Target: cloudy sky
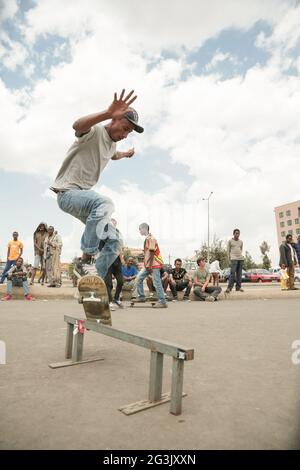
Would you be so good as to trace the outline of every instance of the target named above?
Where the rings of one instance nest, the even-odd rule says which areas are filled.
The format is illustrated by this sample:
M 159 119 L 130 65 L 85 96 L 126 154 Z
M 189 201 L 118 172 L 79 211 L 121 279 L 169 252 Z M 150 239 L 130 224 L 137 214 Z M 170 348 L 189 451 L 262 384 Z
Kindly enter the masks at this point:
M 239 227 L 245 247 L 259 262 L 259 245 L 264 239 L 270 243 L 272 260 L 277 264 L 277 243 L 273 207 L 299 199 L 300 104 L 299 59 L 300 5 L 296 0 L 151 0 L 144 2 L 137 0 L 0 0 L 0 101 L 1 115 L 0 138 L 0 184 L 1 192 L 0 257 L 5 260 L 7 243 L 13 230 L 18 230 L 25 245 L 25 258 L 32 262 L 32 233 L 41 220 L 53 225 L 62 234 L 64 245 L 62 260 L 67 261 L 77 254 L 83 225 L 58 209 L 54 195 L 48 190 L 74 137 L 72 123 L 80 116 L 105 109 L 111 102 L 115 90 L 134 89 L 138 95 L 135 105 L 145 129 L 144 135 L 133 134 L 119 149 L 135 146 L 135 158 L 118 162 L 111 161 L 101 176 L 97 190 L 112 197 L 116 206 L 115 214 L 127 245 L 135 247 L 143 246 L 136 226 L 141 222 L 149 222 L 153 232 L 159 239 L 164 258 L 191 255 L 207 238 L 207 202 L 202 200 L 211 192 L 211 234 L 227 241 L 235 227 Z

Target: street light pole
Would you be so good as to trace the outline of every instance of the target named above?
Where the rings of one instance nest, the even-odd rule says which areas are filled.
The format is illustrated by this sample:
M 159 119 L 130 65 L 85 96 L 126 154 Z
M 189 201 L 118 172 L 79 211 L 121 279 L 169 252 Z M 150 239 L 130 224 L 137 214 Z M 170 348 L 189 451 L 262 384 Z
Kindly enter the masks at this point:
M 208 231 L 207 248 L 207 263 L 209 263 L 210 257 L 210 208 L 209 203 L 211 195 L 212 197 L 213 192 L 210 192 L 209 196 L 206 198 L 202 198 L 202 200 L 207 200 L 208 204 Z

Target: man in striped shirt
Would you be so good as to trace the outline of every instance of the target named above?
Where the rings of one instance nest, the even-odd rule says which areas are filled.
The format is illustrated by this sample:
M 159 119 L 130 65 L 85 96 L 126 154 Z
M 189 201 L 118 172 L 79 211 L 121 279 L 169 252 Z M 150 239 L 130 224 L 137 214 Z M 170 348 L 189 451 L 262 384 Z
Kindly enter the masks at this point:
M 160 270 L 163 265 L 163 260 L 161 256 L 159 247 L 156 239 L 149 232 L 149 225 L 143 222 L 139 227 L 140 235 L 145 236 L 144 249 L 144 269 L 142 269 L 137 277 L 137 281 L 136 285 L 138 298 L 137 297 L 137 302 L 145 302 L 145 297 L 143 283 L 149 274 L 152 274 L 152 278 L 153 282 L 159 301 L 159 303 L 154 307 L 159 308 L 167 308 L 168 306 L 165 297 L 160 275 Z

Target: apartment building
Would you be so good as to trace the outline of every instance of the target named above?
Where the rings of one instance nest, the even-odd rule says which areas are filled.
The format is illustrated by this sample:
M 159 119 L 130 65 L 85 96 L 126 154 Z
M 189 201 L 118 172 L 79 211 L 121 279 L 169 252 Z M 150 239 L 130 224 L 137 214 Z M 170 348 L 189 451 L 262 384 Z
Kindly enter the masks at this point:
M 277 236 L 279 246 L 284 240 L 287 234 L 291 234 L 296 242 L 298 235 L 300 235 L 300 200 L 294 202 L 288 203 L 274 208 L 276 222 Z

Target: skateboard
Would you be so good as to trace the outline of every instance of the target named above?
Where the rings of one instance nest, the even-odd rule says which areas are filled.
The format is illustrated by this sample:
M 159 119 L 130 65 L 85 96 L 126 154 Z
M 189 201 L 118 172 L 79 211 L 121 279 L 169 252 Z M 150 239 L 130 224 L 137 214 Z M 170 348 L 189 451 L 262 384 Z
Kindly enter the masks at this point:
M 150 303 L 152 308 L 154 307 L 158 300 L 159 299 L 151 298 L 147 297 L 146 299 L 145 297 L 145 302 L 140 302 L 136 300 L 138 299 L 134 299 L 130 301 L 130 307 L 138 306 L 139 307 L 150 307 L 150 305 L 144 305 L 148 303 Z
M 82 304 L 84 308 L 85 314 L 87 319 L 95 321 L 100 320 L 100 324 L 101 323 L 112 326 L 111 317 L 111 313 L 109 307 L 109 303 L 106 285 L 103 280 L 100 276 L 90 275 L 86 275 L 81 278 L 78 283 L 78 287 L 79 297 L 78 302 Z

